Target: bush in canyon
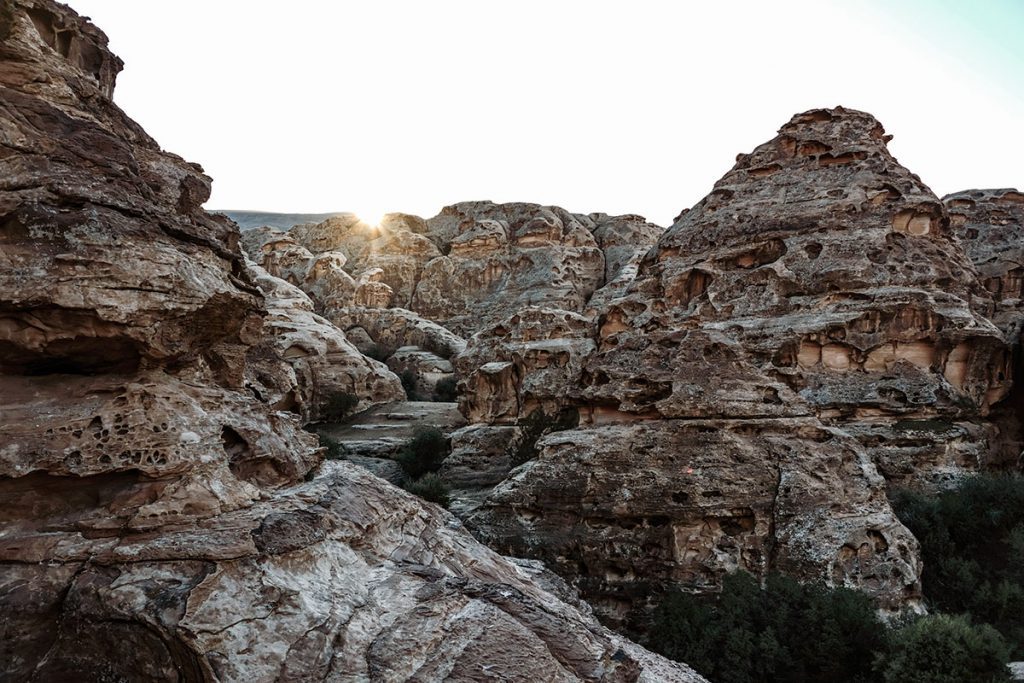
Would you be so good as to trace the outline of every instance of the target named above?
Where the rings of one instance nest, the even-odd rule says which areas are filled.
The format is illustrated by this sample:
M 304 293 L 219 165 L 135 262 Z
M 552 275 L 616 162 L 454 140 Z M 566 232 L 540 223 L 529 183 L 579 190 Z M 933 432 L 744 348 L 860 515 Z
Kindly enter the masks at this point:
M 433 473 L 427 473 L 421 477 L 405 484 L 404 488 L 409 492 L 423 499 L 437 504 L 447 508 L 449 501 L 449 488 L 437 474 Z
M 335 439 L 323 434 L 318 434 L 319 442 L 319 446 L 326 448 L 326 453 L 325 457 L 332 460 L 343 459 L 346 453 L 344 445 Z
M 437 427 L 418 427 L 414 432 L 413 436 L 402 448 L 396 458 L 407 476 L 415 480 L 429 473 L 435 472 L 440 468 L 443 461 L 448 454 L 448 443 L 443 433 Z
M 894 507 L 900 519 L 920 541 L 923 564 L 922 589 L 931 610 L 951 614 L 967 615 L 976 623 L 987 623 L 996 628 L 1011 645 L 1011 655 L 1016 658 L 1024 658 L 1024 477 L 1017 475 L 979 475 L 965 479 L 958 488 L 936 495 L 910 491 L 899 492 L 894 497 Z
M 959 683 L 967 680 L 982 683 L 995 683 L 1011 680 L 1007 666 L 1009 651 L 1007 644 L 998 631 L 986 624 L 974 625 L 964 616 L 938 614 L 919 618 L 890 632 L 888 650 L 878 655 L 876 665 L 884 683 Z
M 412 369 L 405 369 L 400 375 L 401 383 L 408 399 L 412 401 L 419 400 L 418 392 L 416 391 L 418 382 L 417 379 L 417 374 Z
M 343 420 L 351 414 L 359 404 L 359 397 L 349 392 L 339 391 L 329 395 L 324 402 L 321 408 L 321 422 L 338 422 Z
M 802 584 L 791 578 L 776 574 L 768 575 L 763 590 L 756 578 L 744 571 L 725 576 L 721 593 L 715 599 L 678 592 L 667 595 L 656 609 L 648 645 L 657 652 L 690 665 L 711 680 L 722 683 L 822 681 L 827 682 L 878 680 L 872 667 L 876 654 L 885 648 L 884 628 L 878 619 L 870 599 L 864 594 L 848 589 L 828 589 L 818 584 Z
M 434 401 L 441 402 L 453 402 L 457 400 L 457 379 L 453 376 L 441 378 L 436 384 L 433 396 Z

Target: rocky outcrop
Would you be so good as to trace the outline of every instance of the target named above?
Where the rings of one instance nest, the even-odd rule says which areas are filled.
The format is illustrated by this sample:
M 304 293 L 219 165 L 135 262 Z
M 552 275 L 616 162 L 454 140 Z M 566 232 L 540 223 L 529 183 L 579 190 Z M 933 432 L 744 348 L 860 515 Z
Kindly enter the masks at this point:
M 0 422 L 0 678 L 7 680 L 130 680 L 134 681 L 419 680 L 700 681 L 687 667 L 667 662 L 600 626 L 588 611 L 533 565 L 513 563 L 475 542 L 452 516 L 347 463 L 321 463 L 323 451 L 300 425 L 315 409 L 319 392 L 342 386 L 377 401 L 396 389 L 395 377 L 381 365 L 362 358 L 296 288 L 245 263 L 235 225 L 201 211 L 210 183 L 199 168 L 163 151 L 109 99 L 119 65 L 101 32 L 65 6 L 46 0 L 8 0 L 0 4 L 0 163 L 5 171 L 0 182 Z
M 338 310 L 349 306 L 406 308 L 465 337 L 502 321 L 526 306 L 557 308 L 576 313 L 593 312 L 592 298 L 601 303 L 615 297 L 634 278 L 639 260 L 664 230 L 635 215 L 572 214 L 560 208 L 521 203 L 467 202 L 447 207 L 429 221 L 405 214 L 388 214 L 378 226 L 370 225 L 349 213 L 319 223 L 294 226 L 287 234 L 266 227 L 246 232 L 246 249 L 266 270 L 303 288 L 318 303 L 318 310 Z M 311 262 L 326 255 L 341 261 L 354 284 L 330 284 L 337 276 L 325 266 L 320 273 L 313 272 Z M 373 283 L 358 294 L 361 284 Z
M 526 204 L 493 204 L 489 202 L 456 204 L 443 210 L 440 221 L 433 219 L 427 223 L 440 224 L 453 233 L 448 243 L 446 255 L 428 263 L 416 289 L 411 309 L 464 335 L 495 323 L 527 305 L 581 311 L 593 292 L 604 283 L 605 257 L 590 229 L 592 223 L 558 208 Z
M 476 334 L 465 352 L 456 358 L 459 375 L 465 378 L 460 396 L 460 408 L 471 422 L 498 424 L 510 424 L 537 411 L 554 416 L 565 404 L 566 388 L 578 384 L 586 359 L 595 351 L 593 322 L 584 316 L 564 310 L 530 307 L 521 310 L 505 320 Z
M 888 509 L 883 480 L 855 440 L 810 418 L 781 420 L 646 420 L 551 433 L 540 441 L 540 455 L 499 485 L 470 520 L 482 539 L 497 547 L 542 560 L 554 571 L 573 580 L 608 622 L 641 627 L 645 608 L 666 587 L 683 585 L 692 590 L 714 591 L 723 573 L 742 569 L 761 576 L 771 569 L 802 578 L 862 589 L 888 609 L 900 609 L 917 600 L 917 542 Z
M 980 456 L 988 467 L 1011 468 L 1024 466 L 1024 366 L 1021 342 L 1024 331 L 1024 194 L 1014 189 L 970 190 L 949 195 L 943 200 L 950 214 L 952 226 L 966 253 L 978 270 L 981 281 L 994 300 L 990 317 L 1003 334 L 1005 342 L 1012 350 L 1012 387 L 1006 399 L 996 404 L 985 427 L 987 439 L 962 440 L 972 443 L 987 444 L 988 448 Z M 994 368 L 997 373 L 1004 369 Z
M 704 680 L 682 665 L 667 662 L 598 625 L 591 614 L 536 586 L 530 571 L 478 545 L 451 517 L 350 464 L 330 462 L 311 482 L 284 489 L 256 504 L 218 517 L 214 523 L 113 540 L 84 540 L 80 532 L 67 530 L 67 511 L 120 488 L 114 480 L 87 480 L 68 490 L 62 505 L 34 509 L 37 524 L 50 528 L 44 544 L 16 547 L 5 537 L 2 559 L 33 554 L 33 561 L 6 563 L 0 575 L 0 591 L 11 631 L 0 646 L 5 677 L 14 680 L 314 680 L 478 680 L 481 676 L 512 680 L 691 682 Z M 23 501 L 22 491 L 5 481 L 5 515 Z
M 466 341 L 443 326 L 403 309 L 355 308 L 342 308 L 326 311 L 326 317 L 343 330 L 358 329 L 378 344 L 391 349 L 396 349 L 403 346 L 415 346 L 426 350 L 444 359 L 450 359 L 466 349 Z
M 326 251 L 315 255 L 299 244 L 286 232 L 266 227 L 261 227 L 242 233 L 242 244 L 247 254 L 273 276 L 280 278 L 304 291 L 321 311 L 327 303 L 340 302 L 349 306 L 355 301 L 359 284 L 344 268 L 348 259 L 342 252 Z
M 432 353 L 414 346 L 399 347 L 387 360 L 387 365 L 393 372 L 401 377 L 412 378 L 412 393 L 424 400 L 428 399 L 436 393 L 438 383 L 443 380 L 454 380 L 454 369 L 451 362 Z
M 983 285 L 993 299 L 994 306 L 990 318 L 1003 332 L 1008 344 L 1018 344 L 1021 336 L 1021 326 L 1024 322 L 1024 200 L 1024 194 L 1014 189 L 970 190 L 948 195 L 942 199 L 950 214 L 952 227 L 971 261 L 977 269 Z
M 387 286 L 392 294 L 389 300 L 377 299 L 373 305 L 381 307 L 393 306 L 408 308 L 418 281 L 427 262 L 441 254 L 437 246 L 423 233 L 427 225 L 421 218 L 404 214 L 387 214 L 379 225 L 372 225 L 351 214 L 344 214 L 320 223 L 295 226 L 289 232 L 294 240 L 314 254 L 329 252 L 341 253 L 351 265 L 351 271 L 357 279 L 365 273 L 376 272 L 375 280 Z M 326 308 L 346 305 L 342 299 L 330 297 L 321 301 Z M 365 300 L 355 305 L 369 305 Z
M 512 472 L 470 520 L 476 531 L 498 547 L 541 557 L 579 585 L 609 620 L 633 620 L 647 596 L 675 583 L 710 589 L 723 572 L 742 567 L 759 575 L 772 568 L 865 590 L 888 608 L 915 603 L 917 592 L 916 542 L 889 509 L 882 474 L 900 484 L 933 485 L 985 465 L 993 429 L 987 417 L 1009 390 L 1010 355 L 1002 333 L 988 318 L 994 304 L 956 241 L 945 205 L 887 152 L 883 127 L 868 114 L 840 108 L 799 114 L 771 141 L 742 156 L 706 199 L 684 213 L 638 264 L 636 279 L 596 310 L 594 351 L 547 393 L 580 410 L 580 428 L 547 434 L 537 445 L 539 458 Z M 481 363 L 492 340 L 481 333 L 457 362 L 467 379 L 467 414 L 488 422 L 515 423 L 520 392 L 541 370 L 523 363 Z M 474 408 L 474 377 L 493 379 L 486 411 Z
M 371 405 L 405 399 L 405 393 L 399 378 L 384 365 L 361 354 L 337 327 L 312 312 L 313 304 L 302 291 L 282 280 L 269 275 L 258 266 L 249 264 L 250 274 L 264 295 L 267 308 L 263 341 L 249 349 L 246 386 L 274 409 L 296 412 L 305 424 L 321 418 L 323 408 L 332 395 L 341 393 L 355 396 L 360 401 L 353 410 L 365 409 Z

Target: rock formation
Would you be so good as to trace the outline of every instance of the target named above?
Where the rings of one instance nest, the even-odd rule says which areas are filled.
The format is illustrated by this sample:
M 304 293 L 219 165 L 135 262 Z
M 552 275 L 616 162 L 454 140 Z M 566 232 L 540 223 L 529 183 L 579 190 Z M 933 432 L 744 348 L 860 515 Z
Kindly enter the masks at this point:
M 246 386 L 274 409 L 297 412 L 305 423 L 315 421 L 322 416 L 322 409 L 332 395 L 342 393 L 361 398 L 354 411 L 375 404 L 404 400 L 405 394 L 399 378 L 380 363 L 365 356 L 349 342 L 339 329 L 313 312 L 313 304 L 301 290 L 249 263 L 250 273 L 266 299 L 267 315 L 264 322 L 265 330 L 261 343 L 249 348 Z
M 916 542 L 894 517 L 885 496 L 886 485 L 941 487 L 970 471 L 1017 464 L 1024 439 L 1018 396 L 1010 393 L 1021 328 L 1019 254 L 1021 196 L 1012 190 L 960 192 L 941 201 L 886 150 L 889 137 L 871 115 L 836 107 L 797 115 L 771 141 L 742 156 L 704 201 L 683 212 L 667 233 L 635 216 L 578 215 L 550 206 L 472 202 L 447 207 L 428 221 L 400 215 L 376 228 L 350 217 L 294 228 L 290 236 L 310 253 L 344 252 L 347 268 L 367 292 L 358 300 L 320 295 L 325 315 L 339 326 L 393 349 L 408 343 L 452 361 L 459 380 L 459 406 L 471 425 L 452 434 L 453 450 L 441 472 L 455 490 L 453 506 L 481 538 L 508 552 L 541 558 L 580 587 L 612 622 L 642 620 L 644 601 L 672 583 L 712 590 L 723 572 L 741 567 L 760 574 L 772 569 L 864 589 L 889 609 L 917 602 Z M 466 338 L 465 348 L 442 341 L 445 327 Z
M 655 656 L 599 625 L 584 604 L 535 565 L 511 562 L 475 542 L 456 519 L 348 463 L 324 462 L 313 437 L 300 428 L 316 411 L 319 392 L 342 386 L 368 403 L 394 395 L 397 380 L 383 365 L 364 359 L 293 287 L 246 264 L 235 225 L 201 211 L 211 183 L 198 167 L 163 151 L 110 101 L 120 63 L 108 50 L 105 35 L 65 6 L 46 0 L 0 1 L 0 162 L 5 170 L 0 188 L 0 448 L 0 677 L 5 680 L 260 681 L 283 680 L 406 680 L 699 681 L 689 669 Z
M 470 520 L 478 534 L 499 548 L 540 558 L 577 583 L 607 618 L 632 620 L 648 595 L 674 583 L 710 588 L 725 571 L 741 568 L 760 574 L 772 569 L 863 589 L 887 607 L 913 604 L 917 594 L 916 541 L 895 518 L 886 500 L 884 474 L 892 480 L 931 484 L 983 465 L 992 429 L 983 419 L 1009 390 L 1010 356 L 1000 330 L 987 319 L 993 304 L 953 234 L 945 205 L 888 154 L 883 127 L 867 114 L 840 108 L 798 114 L 772 140 L 740 158 L 707 198 L 682 215 L 640 262 L 635 280 L 596 311 L 593 353 L 583 351 L 587 332 L 563 334 L 563 343 L 581 352 L 564 354 L 557 380 L 550 366 L 530 359 L 528 342 L 506 325 L 478 334 L 457 361 L 465 379 L 464 411 L 473 422 L 513 424 L 537 410 L 576 407 L 582 423 L 577 430 L 549 433 L 536 445 L 540 455 L 499 485 Z M 489 357 L 511 358 L 500 368 Z
M 664 230 L 636 216 L 579 215 L 560 208 L 520 203 L 469 202 L 446 207 L 438 216 L 427 220 L 405 214 L 388 214 L 379 226 L 370 226 L 350 213 L 313 225 L 298 225 L 286 233 L 265 227 L 245 232 L 245 250 L 270 272 L 301 287 L 326 311 L 341 311 L 350 306 L 394 307 L 408 309 L 465 337 L 497 323 L 528 305 L 585 313 L 596 291 L 598 302 L 608 299 L 630 282 L 641 257 Z M 315 273 L 312 263 L 328 255 L 337 263 L 347 270 L 352 284 L 338 286 L 329 283 L 341 277 L 326 267 Z M 377 283 L 373 293 L 356 294 L 360 281 Z
M 1024 361 L 1022 357 L 1021 339 L 1024 332 L 1024 194 L 1012 189 L 974 190 L 955 193 L 944 198 L 955 231 L 966 253 L 977 269 L 982 283 L 992 296 L 993 304 L 990 317 L 1003 334 L 1005 342 L 1012 350 L 1012 387 L 1005 400 L 995 405 L 989 419 L 996 428 L 996 434 L 989 433 L 991 444 L 985 456 L 988 466 L 1007 468 L 1024 466 Z

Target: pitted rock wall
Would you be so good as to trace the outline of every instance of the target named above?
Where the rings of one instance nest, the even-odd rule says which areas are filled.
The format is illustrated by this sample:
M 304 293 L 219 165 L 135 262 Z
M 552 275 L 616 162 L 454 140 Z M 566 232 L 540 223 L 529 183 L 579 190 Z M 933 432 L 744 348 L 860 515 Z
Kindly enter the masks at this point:
M 368 404 L 401 390 L 393 373 L 357 353 L 338 328 L 313 313 L 310 299 L 289 284 L 245 262 L 235 225 L 201 211 L 211 184 L 199 167 L 164 152 L 109 100 L 121 62 L 108 51 L 106 36 L 67 7 L 49 0 L 1 0 L 0 7 L 0 285 L 0 641 L 0 679 L 10 680 L 251 681 L 310 680 L 441 680 L 702 681 L 691 669 L 660 658 L 599 625 L 586 606 L 557 588 L 540 569 L 501 557 L 472 539 L 455 518 L 348 463 L 322 462 L 323 452 L 300 424 L 314 415 L 321 392 L 347 387 Z

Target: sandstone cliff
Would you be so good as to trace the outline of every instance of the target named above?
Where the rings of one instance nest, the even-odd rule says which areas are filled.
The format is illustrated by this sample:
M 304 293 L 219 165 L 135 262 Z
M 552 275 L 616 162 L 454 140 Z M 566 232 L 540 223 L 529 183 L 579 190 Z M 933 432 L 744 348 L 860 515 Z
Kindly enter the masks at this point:
M 590 314 L 596 304 L 619 293 L 635 276 L 638 262 L 664 230 L 637 216 L 580 215 L 559 208 L 522 203 L 467 202 L 444 208 L 438 216 L 427 220 L 404 214 L 388 214 L 379 226 L 370 226 L 349 213 L 314 225 L 299 225 L 286 232 L 263 227 L 244 234 L 246 251 L 269 271 L 303 288 L 329 316 L 352 306 L 394 307 L 407 309 L 465 337 L 503 320 L 525 306 L 532 305 Z M 321 263 L 330 258 L 337 268 Z
M 534 447 L 540 456 L 510 474 L 469 519 L 477 534 L 499 548 L 540 558 L 581 587 L 607 619 L 635 620 L 646 598 L 673 583 L 711 589 L 723 572 L 741 568 L 760 574 L 772 569 L 862 589 L 890 608 L 911 605 L 918 595 L 917 543 L 891 512 L 885 482 L 932 486 L 996 462 L 993 410 L 1008 394 L 1013 364 L 1004 330 L 1018 330 L 1017 300 L 1005 299 L 993 325 L 993 300 L 958 242 L 945 205 L 887 152 L 885 130 L 868 114 L 840 108 L 798 114 L 771 141 L 744 155 L 706 198 L 682 215 L 643 258 L 632 281 L 599 308 L 591 327 L 527 309 L 474 336 L 457 362 L 465 381 L 460 405 L 471 422 L 521 426 L 530 416 L 572 409 L 579 413 L 580 427 L 548 434 Z M 994 277 L 1013 287 L 1010 264 L 989 253 L 975 260 L 988 262 L 990 289 L 1002 292 Z M 955 222 L 968 226 L 1016 210 L 1011 192 L 997 211 Z M 991 252 L 999 240 L 1012 241 L 1012 229 L 980 239 L 977 250 Z
M 383 365 L 366 359 L 292 286 L 245 263 L 235 225 L 201 211 L 211 183 L 198 167 L 163 151 L 110 101 L 119 66 L 100 31 L 65 6 L 46 0 L 0 1 L 0 315 L 0 609 L 0 678 L 7 680 L 127 680 L 140 681 L 405 680 L 700 681 L 687 667 L 662 660 L 599 625 L 585 606 L 534 565 L 513 563 L 475 542 L 453 517 L 346 463 L 329 463 L 301 424 L 315 414 L 321 392 L 342 386 L 366 403 L 394 397 L 398 381 Z

